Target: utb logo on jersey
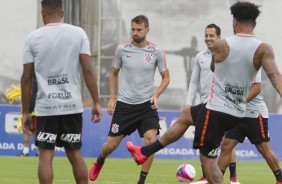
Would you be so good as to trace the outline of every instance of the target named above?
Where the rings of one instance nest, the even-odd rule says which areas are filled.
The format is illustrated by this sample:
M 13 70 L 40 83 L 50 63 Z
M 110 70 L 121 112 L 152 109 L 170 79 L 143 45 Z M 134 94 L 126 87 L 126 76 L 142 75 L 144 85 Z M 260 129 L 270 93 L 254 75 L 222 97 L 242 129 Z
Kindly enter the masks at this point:
M 144 61 L 148 63 L 152 63 L 153 61 L 153 54 L 151 53 L 145 53 L 144 56 Z

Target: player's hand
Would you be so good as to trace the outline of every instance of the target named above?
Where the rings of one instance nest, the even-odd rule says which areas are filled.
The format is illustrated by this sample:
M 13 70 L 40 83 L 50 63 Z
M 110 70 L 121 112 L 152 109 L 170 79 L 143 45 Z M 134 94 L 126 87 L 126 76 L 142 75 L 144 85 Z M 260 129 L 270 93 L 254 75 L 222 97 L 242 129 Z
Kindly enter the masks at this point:
M 32 135 L 32 130 L 33 132 L 34 128 L 32 124 L 32 120 L 30 114 L 28 113 L 24 113 L 22 114 L 22 118 L 21 120 L 23 132 L 29 135 Z
M 92 109 L 91 121 L 94 123 L 97 123 L 101 121 L 102 115 L 102 110 L 101 105 L 100 103 L 96 103 L 96 105 L 95 103 Z
M 110 99 L 107 106 L 107 111 L 110 116 L 113 116 L 114 114 L 115 109 L 116 105 L 116 99 L 114 98 L 110 98 Z
M 151 98 L 150 103 L 151 103 L 151 107 L 152 109 L 156 109 L 157 111 L 158 107 L 158 101 L 156 96 L 154 94 Z

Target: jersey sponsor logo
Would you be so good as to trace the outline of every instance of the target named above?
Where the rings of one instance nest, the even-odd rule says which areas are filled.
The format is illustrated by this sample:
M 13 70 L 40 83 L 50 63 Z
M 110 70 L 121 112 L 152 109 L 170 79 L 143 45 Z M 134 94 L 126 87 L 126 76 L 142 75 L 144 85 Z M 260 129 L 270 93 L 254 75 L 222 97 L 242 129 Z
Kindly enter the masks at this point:
M 128 44 L 124 45 L 124 48 L 132 48 L 132 45 L 131 44 Z
M 62 134 L 60 138 L 60 140 L 70 143 L 76 143 L 80 142 L 81 138 L 81 134 Z
M 115 124 L 113 124 L 111 130 L 113 133 L 118 133 L 119 131 L 119 125 Z
M 61 93 L 49 93 L 48 96 L 49 99 L 72 99 L 72 97 L 71 92 L 63 92 Z
M 145 53 L 144 56 L 144 61 L 147 63 L 153 63 L 153 54 L 151 53 Z
M 146 48 L 149 50 L 155 51 L 157 49 L 153 46 L 150 45 Z
M 55 143 L 57 136 L 56 134 L 49 133 L 43 132 L 39 132 L 39 133 L 36 139 L 38 140 L 36 141 L 40 141 L 50 143 Z
M 52 79 L 48 79 L 47 81 L 48 85 L 59 85 L 69 83 L 68 78 L 64 77 L 60 78 Z
M 219 153 L 219 152 L 218 148 L 211 150 L 208 154 L 209 157 L 217 157 Z
M 50 104 L 50 106 L 46 106 L 45 109 L 48 110 L 60 110 L 64 109 L 62 110 L 72 109 L 76 108 L 76 104 L 66 104 L 62 105 L 55 105 L 51 106 Z
M 233 86 L 227 83 L 226 85 L 225 83 L 225 92 L 230 93 L 234 95 L 238 95 L 243 96 L 244 94 L 244 87 Z
M 232 99 L 228 96 L 226 96 L 226 99 L 236 104 L 238 104 L 243 103 L 242 99 L 238 98 L 234 99 Z
M 241 113 L 245 113 L 245 110 L 242 108 L 238 106 L 233 106 L 229 104 L 225 103 L 224 102 L 224 107 L 226 107 L 230 109 L 231 110 L 235 110 L 240 112 Z

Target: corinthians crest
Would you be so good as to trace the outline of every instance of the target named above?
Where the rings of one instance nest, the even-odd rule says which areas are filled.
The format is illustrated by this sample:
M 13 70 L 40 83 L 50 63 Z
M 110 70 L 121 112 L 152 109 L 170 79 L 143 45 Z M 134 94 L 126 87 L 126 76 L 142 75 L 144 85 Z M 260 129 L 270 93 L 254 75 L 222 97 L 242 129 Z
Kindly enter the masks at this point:
M 148 63 L 153 63 L 153 54 L 151 53 L 145 53 L 144 56 L 144 61 Z

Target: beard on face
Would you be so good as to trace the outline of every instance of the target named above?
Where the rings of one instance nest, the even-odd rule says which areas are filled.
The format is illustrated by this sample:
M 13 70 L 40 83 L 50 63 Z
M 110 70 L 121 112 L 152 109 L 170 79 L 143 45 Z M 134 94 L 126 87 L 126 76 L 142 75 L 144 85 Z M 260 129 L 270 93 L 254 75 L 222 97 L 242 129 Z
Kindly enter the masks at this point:
M 145 37 L 135 37 L 133 36 L 132 38 L 134 42 L 138 43 L 142 43 L 140 42 L 144 41 Z

